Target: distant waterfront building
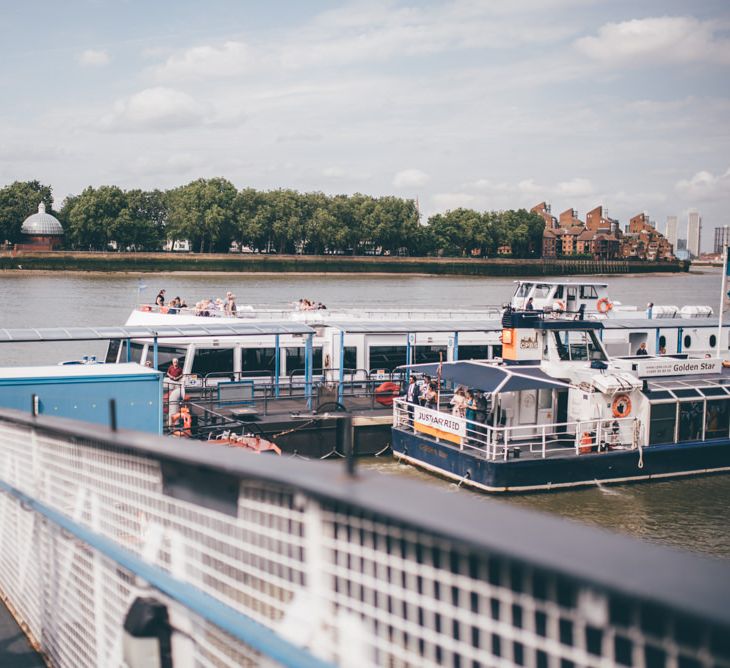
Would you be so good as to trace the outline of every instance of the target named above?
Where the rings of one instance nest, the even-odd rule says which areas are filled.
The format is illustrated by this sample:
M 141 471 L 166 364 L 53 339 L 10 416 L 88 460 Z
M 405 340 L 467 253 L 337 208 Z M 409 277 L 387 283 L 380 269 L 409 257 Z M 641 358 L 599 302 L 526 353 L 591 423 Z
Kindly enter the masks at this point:
M 689 212 L 688 225 L 687 249 L 693 257 L 699 257 L 701 250 L 701 238 L 702 220 L 700 214 L 697 212 Z
M 665 236 L 670 244 L 672 244 L 673 248 L 677 250 L 678 234 L 678 216 L 668 216 L 667 219 Z
M 724 247 L 730 245 L 730 226 L 726 226 L 720 227 L 716 227 L 714 237 L 714 254 L 722 254 Z
M 38 207 L 38 212 L 26 218 L 21 227 L 22 243 L 16 245 L 16 250 L 54 250 L 60 246 L 64 232 L 61 224 L 56 217 L 46 212 L 45 205 L 42 201 Z

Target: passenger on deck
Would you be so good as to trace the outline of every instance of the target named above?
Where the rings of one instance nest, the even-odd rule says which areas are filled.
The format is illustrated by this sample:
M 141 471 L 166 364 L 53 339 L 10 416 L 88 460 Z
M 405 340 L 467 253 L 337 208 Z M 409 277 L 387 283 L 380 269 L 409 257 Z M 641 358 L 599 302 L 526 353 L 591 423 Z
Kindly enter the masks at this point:
M 463 388 L 458 388 L 455 392 L 450 402 L 452 409 L 452 415 L 458 417 L 464 417 L 466 409 L 466 396 Z
M 435 382 L 430 382 L 425 395 L 425 407 L 432 410 L 438 410 L 438 396 L 437 387 Z
M 533 299 L 534 298 L 530 297 L 527 302 L 526 307 L 525 305 L 525 310 L 533 311 L 534 310 Z
M 234 294 L 228 291 L 227 296 L 227 300 L 225 306 L 225 311 L 227 315 L 231 316 L 235 316 L 237 312 L 237 308 L 235 300 L 236 298 Z
M 648 353 L 645 342 L 642 342 L 639 347 L 639 348 L 636 353 L 637 356 L 648 356 Z
M 660 347 L 659 350 L 659 355 L 666 355 L 666 348 L 664 347 Z
M 419 393 L 419 386 L 416 379 L 415 375 L 411 375 L 409 379 L 409 383 L 407 387 L 405 396 L 406 400 L 409 404 L 418 404 Z
M 165 289 L 161 289 L 158 294 L 155 301 L 155 304 L 160 307 L 164 306 L 165 302 Z
M 477 405 L 474 394 L 473 390 L 467 390 L 465 396 L 466 400 L 465 409 L 465 415 L 466 419 L 471 421 L 475 421 L 477 410 Z
M 175 381 L 179 381 L 183 374 L 183 370 L 179 365 L 179 360 L 176 358 L 174 358 L 171 364 L 168 368 L 166 375 L 168 379 Z
M 431 382 L 431 377 L 428 375 L 424 375 L 420 385 L 419 401 L 420 405 L 425 406 L 426 402 L 426 396 L 428 392 Z

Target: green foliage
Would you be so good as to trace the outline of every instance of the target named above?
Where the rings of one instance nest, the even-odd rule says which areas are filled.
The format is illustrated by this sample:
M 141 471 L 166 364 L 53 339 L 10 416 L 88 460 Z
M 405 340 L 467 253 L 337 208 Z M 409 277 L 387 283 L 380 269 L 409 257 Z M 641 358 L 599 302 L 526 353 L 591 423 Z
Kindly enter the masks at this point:
M 15 182 L 0 189 L 0 243 L 7 240 L 12 243 L 17 243 L 21 241 L 21 236 L 20 232 L 23 221 L 29 216 L 37 212 L 41 201 L 45 204 L 47 212 L 55 215 L 52 209 L 53 200 L 51 186 L 42 185 L 38 180 L 23 182 Z
M 376 197 L 361 194 L 328 196 L 320 192 L 301 193 L 290 189 L 263 191 L 248 188 L 238 191 L 226 178 L 198 179 L 166 192 L 134 190 L 124 191 L 115 186 L 88 187 L 80 195 L 69 197 L 58 215 L 66 229 L 66 244 L 76 250 L 159 250 L 165 242 L 189 240 L 191 249 L 198 252 L 226 252 L 233 242 L 259 251 L 293 254 L 404 255 L 418 256 L 433 255 L 452 257 L 495 257 L 501 247 L 509 247 L 511 258 L 540 258 L 544 220 L 524 209 L 482 212 L 461 208 L 434 215 L 423 225 L 415 201 L 390 196 Z M 51 189 L 36 182 L 13 184 L 0 190 L 0 235 L 17 241 L 22 220 L 36 209 L 41 198 L 50 207 Z

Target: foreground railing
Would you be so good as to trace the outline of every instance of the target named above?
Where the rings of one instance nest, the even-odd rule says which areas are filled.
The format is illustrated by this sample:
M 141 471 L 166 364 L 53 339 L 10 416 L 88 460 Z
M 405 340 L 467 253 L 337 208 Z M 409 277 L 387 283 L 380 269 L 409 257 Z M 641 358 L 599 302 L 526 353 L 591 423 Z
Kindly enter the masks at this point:
M 156 665 L 136 662 L 122 625 L 134 600 L 154 601 L 167 612 L 159 635 L 169 634 L 170 666 L 312 665 L 373 666 L 730 666 L 730 565 L 676 552 L 494 502 L 485 504 L 468 495 L 448 493 L 416 482 L 372 474 L 349 477 L 340 466 L 263 457 L 234 450 L 133 433 L 113 433 L 98 427 L 42 416 L 34 418 L 12 411 L 0 411 L 0 587 L 15 613 L 55 667 Z
M 490 424 L 489 417 L 485 422 L 477 421 L 451 415 L 446 407 L 441 410 L 431 409 L 407 403 L 404 399 L 396 399 L 393 406 L 395 427 L 406 431 L 419 432 L 435 439 L 448 441 L 478 457 L 490 460 L 508 459 L 524 451 L 538 454 L 543 458 L 559 453 L 578 455 L 620 449 L 637 449 L 640 443 L 641 424 L 637 417 L 598 419 L 532 425 L 498 426 Z

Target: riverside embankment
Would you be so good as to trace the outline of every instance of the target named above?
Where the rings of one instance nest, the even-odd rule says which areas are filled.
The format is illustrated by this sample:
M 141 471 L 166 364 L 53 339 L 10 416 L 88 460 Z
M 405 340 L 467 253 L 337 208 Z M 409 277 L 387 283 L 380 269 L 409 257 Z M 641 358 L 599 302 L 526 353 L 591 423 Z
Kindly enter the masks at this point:
M 366 273 L 525 277 L 530 276 L 643 273 L 674 273 L 688 271 L 689 263 L 681 261 L 669 262 L 609 261 L 547 259 L 406 258 L 402 257 L 281 255 L 170 253 L 111 253 L 89 252 L 23 252 L 16 253 L 7 252 L 0 254 L 0 270 L 84 271 L 103 272 L 192 272 L 262 273 Z

